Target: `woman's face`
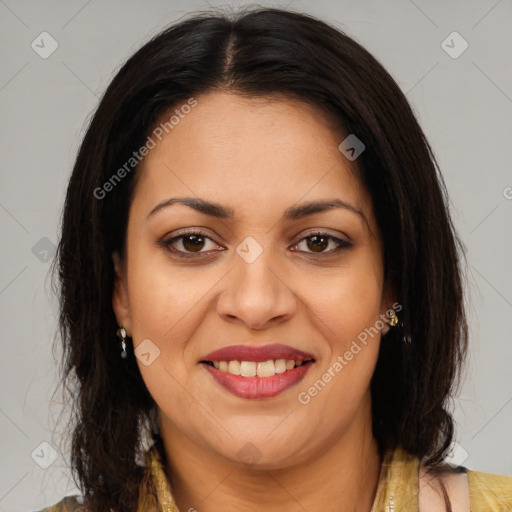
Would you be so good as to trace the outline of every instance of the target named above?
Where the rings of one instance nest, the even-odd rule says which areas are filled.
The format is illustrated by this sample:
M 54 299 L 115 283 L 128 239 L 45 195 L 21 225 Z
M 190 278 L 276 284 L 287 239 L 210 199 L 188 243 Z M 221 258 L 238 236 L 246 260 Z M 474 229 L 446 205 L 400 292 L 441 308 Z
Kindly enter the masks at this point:
M 130 207 L 125 260 L 115 255 L 117 278 L 113 299 L 116 318 L 132 336 L 140 372 L 158 407 L 162 431 L 177 443 L 195 445 L 203 453 L 237 462 L 251 459 L 267 467 L 279 468 L 303 461 L 341 441 L 371 435 L 371 406 L 369 386 L 378 354 L 383 315 L 393 302 L 384 292 L 382 247 L 369 196 L 338 148 L 344 138 L 316 109 L 292 100 L 247 99 L 233 94 L 215 92 L 195 98 L 198 103 L 171 128 L 166 129 L 139 167 L 140 178 Z M 218 205 L 196 209 L 178 202 L 170 203 L 172 198 L 189 198 Z M 308 202 L 340 201 L 337 207 L 301 208 Z

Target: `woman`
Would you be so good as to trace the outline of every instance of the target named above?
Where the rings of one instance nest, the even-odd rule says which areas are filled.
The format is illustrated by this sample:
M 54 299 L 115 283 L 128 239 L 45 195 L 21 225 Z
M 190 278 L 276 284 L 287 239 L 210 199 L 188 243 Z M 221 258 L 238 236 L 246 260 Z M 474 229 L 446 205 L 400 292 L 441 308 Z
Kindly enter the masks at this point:
M 83 493 L 83 498 L 69 497 L 47 510 L 133 511 L 188 510 L 428 511 L 435 510 L 508 511 L 512 510 L 512 478 L 451 467 L 442 461 L 453 444 L 454 422 L 446 406 L 456 387 L 468 340 L 462 293 L 463 251 L 450 219 L 445 188 L 429 146 L 405 98 L 392 78 L 366 50 L 337 30 L 311 16 L 275 9 L 255 9 L 230 17 L 208 13 L 196 15 L 162 32 L 130 58 L 109 86 L 91 122 L 79 152 L 67 191 L 58 256 L 61 302 L 61 332 L 65 350 L 65 380 L 77 385 L 71 443 L 72 464 Z

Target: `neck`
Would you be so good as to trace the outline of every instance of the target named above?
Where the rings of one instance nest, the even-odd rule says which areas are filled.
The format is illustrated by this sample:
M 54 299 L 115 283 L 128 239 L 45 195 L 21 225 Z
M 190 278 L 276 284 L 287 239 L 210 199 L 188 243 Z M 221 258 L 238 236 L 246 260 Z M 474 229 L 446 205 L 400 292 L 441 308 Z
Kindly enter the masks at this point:
M 180 511 L 217 512 L 221 510 L 245 512 L 261 508 L 269 512 L 286 511 L 299 512 L 370 512 L 373 504 L 379 479 L 381 460 L 376 441 L 371 432 L 371 422 L 362 429 L 360 422 L 355 421 L 342 436 L 336 439 L 320 453 L 294 466 L 283 468 L 264 470 L 249 466 L 243 466 L 200 448 L 167 424 L 163 426 L 162 432 L 167 460 L 166 471 L 175 501 Z

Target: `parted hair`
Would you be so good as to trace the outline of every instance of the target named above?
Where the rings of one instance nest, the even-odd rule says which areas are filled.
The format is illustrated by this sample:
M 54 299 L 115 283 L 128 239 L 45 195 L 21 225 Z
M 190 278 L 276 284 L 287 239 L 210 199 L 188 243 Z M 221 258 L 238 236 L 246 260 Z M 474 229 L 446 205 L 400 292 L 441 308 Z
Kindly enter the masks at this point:
M 381 454 L 398 446 L 417 457 L 426 458 L 433 469 L 441 462 L 454 438 L 454 423 L 449 404 L 459 384 L 468 338 L 463 296 L 464 248 L 452 224 L 446 188 L 433 153 L 404 94 L 387 71 L 367 50 L 339 29 L 310 15 L 281 9 L 254 7 L 235 12 L 196 12 L 158 33 L 127 60 L 111 80 L 87 126 L 70 178 L 62 216 L 57 256 L 53 270 L 58 286 L 62 384 L 69 393 L 68 404 L 72 412 L 68 427 L 72 470 L 91 511 L 136 511 L 140 487 L 149 482 L 147 468 L 137 463 L 144 451 L 141 438 L 145 425 L 150 425 L 155 403 L 144 384 L 130 343 L 129 358 L 121 359 L 112 302 L 114 281 L 113 250 L 124 254 L 128 212 L 138 174 L 137 165 L 105 193 L 97 193 L 145 142 L 155 124 L 171 109 L 201 95 L 215 90 L 232 92 L 249 97 L 288 97 L 306 102 L 336 121 L 344 134 L 356 134 L 366 147 L 355 163 L 358 178 L 370 194 L 377 223 L 383 242 L 385 278 L 391 283 L 401 307 L 398 326 L 390 330 L 382 344 L 371 384 L 373 429 Z

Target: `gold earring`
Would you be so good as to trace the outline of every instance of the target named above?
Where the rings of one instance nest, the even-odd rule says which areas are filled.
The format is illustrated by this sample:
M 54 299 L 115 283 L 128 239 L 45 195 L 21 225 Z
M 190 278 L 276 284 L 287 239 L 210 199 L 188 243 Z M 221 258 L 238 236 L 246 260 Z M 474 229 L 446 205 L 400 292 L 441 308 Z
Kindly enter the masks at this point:
M 120 324 L 116 334 L 121 340 L 121 345 L 122 349 L 121 356 L 123 359 L 127 359 L 126 342 L 127 334 L 125 328 L 121 325 Z
M 395 327 L 398 323 L 398 318 L 396 314 L 395 314 L 390 318 L 389 323 L 389 324 L 391 327 Z

